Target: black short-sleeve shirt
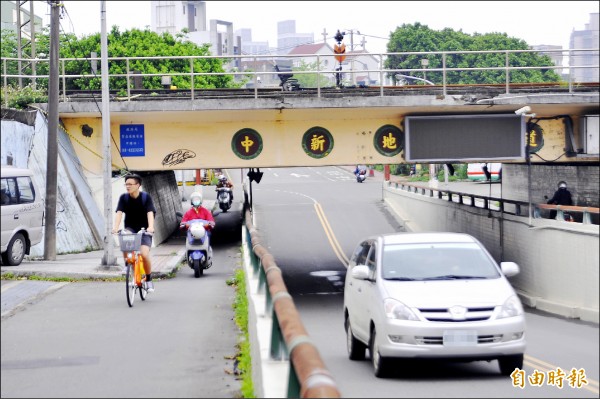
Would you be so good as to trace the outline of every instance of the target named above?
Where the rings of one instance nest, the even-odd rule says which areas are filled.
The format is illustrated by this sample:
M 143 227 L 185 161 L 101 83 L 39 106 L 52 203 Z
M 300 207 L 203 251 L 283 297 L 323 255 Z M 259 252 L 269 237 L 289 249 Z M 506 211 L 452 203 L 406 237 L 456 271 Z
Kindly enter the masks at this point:
M 143 195 L 140 191 L 140 195 L 136 198 L 131 197 L 128 193 L 125 193 L 120 196 L 116 211 L 116 212 L 120 211 L 125 214 L 124 227 L 133 229 L 133 231 L 138 232 L 141 228 L 148 229 L 148 222 L 147 213 L 151 211 L 156 215 L 156 210 L 154 206 L 152 198 L 150 194 L 146 193 L 147 199 L 144 207 L 142 199 Z

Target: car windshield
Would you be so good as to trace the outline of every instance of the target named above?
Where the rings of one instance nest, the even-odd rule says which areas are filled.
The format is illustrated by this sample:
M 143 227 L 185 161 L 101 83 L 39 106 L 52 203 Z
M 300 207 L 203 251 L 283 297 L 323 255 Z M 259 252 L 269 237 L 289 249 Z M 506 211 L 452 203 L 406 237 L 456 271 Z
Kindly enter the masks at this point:
M 498 278 L 500 274 L 492 259 L 475 243 L 420 243 L 418 244 L 389 244 L 384 247 L 382 262 L 382 278 L 390 280 L 412 281 L 417 280 L 444 280 L 467 279 L 485 279 Z

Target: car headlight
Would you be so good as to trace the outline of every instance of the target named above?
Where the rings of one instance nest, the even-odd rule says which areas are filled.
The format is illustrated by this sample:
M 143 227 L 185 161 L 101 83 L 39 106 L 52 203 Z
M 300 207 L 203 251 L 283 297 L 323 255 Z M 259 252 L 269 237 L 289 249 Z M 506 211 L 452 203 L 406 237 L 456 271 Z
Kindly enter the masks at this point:
M 391 319 L 417 321 L 419 320 L 415 313 L 406 305 L 398 301 L 393 299 L 388 298 L 384 300 L 384 309 L 387 317 Z
M 499 319 L 518 316 L 523 314 L 523 308 L 521 303 L 517 296 L 513 295 L 513 296 L 509 297 L 502 306 L 499 313 L 498 318 Z

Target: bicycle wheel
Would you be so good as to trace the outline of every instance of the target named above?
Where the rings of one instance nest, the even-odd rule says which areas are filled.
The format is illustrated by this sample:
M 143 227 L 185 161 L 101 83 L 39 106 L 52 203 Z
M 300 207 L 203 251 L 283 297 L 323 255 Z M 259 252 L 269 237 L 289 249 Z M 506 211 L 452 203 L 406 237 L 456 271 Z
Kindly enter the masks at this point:
M 147 294 L 147 285 L 144 266 L 143 259 L 139 254 L 137 258 L 137 263 L 138 271 L 140 275 L 140 284 L 138 287 L 141 299 L 145 301 Z
M 134 273 L 133 268 L 131 264 L 127 264 L 126 269 L 126 280 L 125 278 L 126 286 L 126 290 L 127 300 L 129 307 L 132 307 L 134 303 L 136 286 L 134 277 Z

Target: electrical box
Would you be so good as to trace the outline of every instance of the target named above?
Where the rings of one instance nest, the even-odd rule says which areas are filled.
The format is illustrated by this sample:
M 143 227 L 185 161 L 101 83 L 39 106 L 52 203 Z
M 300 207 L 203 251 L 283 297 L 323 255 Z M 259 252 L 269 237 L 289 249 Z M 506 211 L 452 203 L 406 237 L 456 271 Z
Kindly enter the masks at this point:
M 487 162 L 494 160 L 525 160 L 525 139 L 526 123 L 523 115 L 511 114 L 407 116 L 404 120 L 406 142 L 405 151 L 405 159 L 409 162 L 442 162 L 453 161 L 474 162 L 478 161 Z
M 586 115 L 582 117 L 582 121 L 581 125 L 583 140 L 584 150 L 583 148 L 585 154 L 600 154 L 600 136 L 599 115 Z

